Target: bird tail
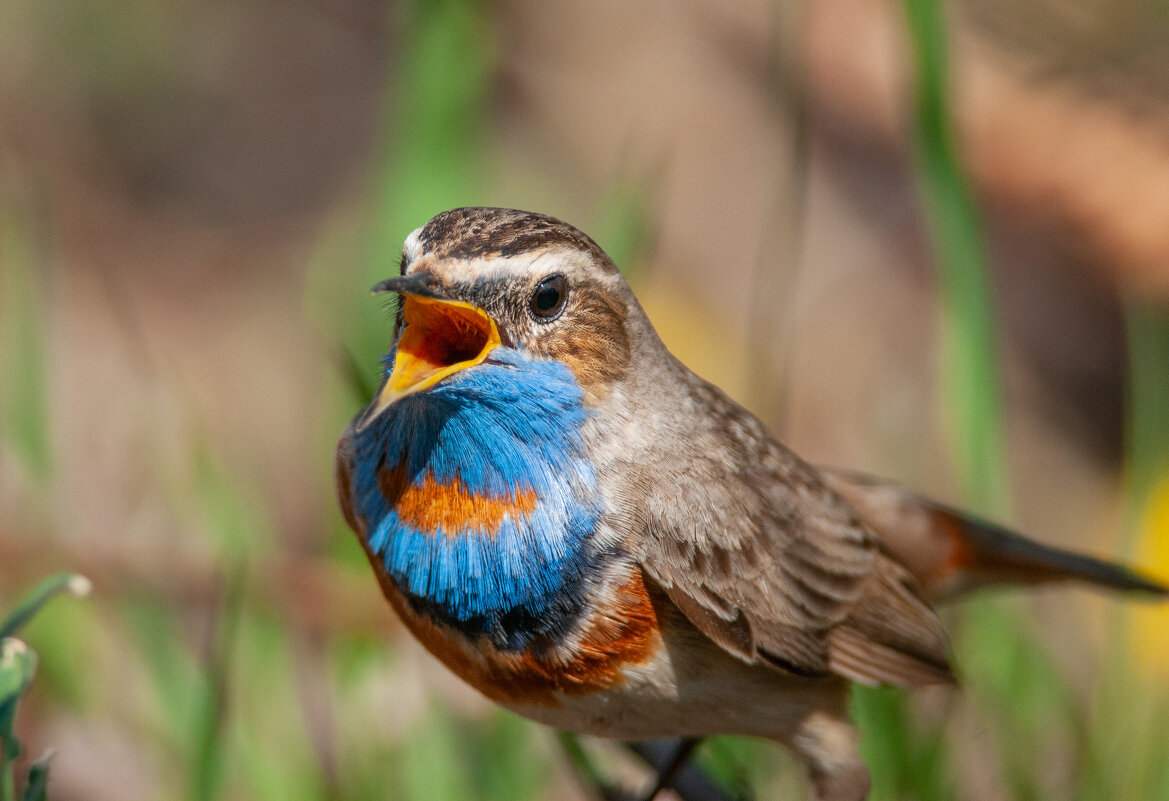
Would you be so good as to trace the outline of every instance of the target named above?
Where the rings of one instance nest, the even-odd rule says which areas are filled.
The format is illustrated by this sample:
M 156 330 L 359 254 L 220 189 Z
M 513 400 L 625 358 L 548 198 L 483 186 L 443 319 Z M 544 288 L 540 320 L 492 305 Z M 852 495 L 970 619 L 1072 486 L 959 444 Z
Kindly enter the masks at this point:
M 923 498 L 903 488 L 856 473 L 830 470 L 824 472 L 830 486 L 850 503 L 881 540 L 886 550 L 909 569 L 932 601 L 945 601 L 985 586 L 999 584 L 1035 584 L 1073 580 L 1113 590 L 1144 594 L 1153 599 L 1169 599 L 1169 587 L 1125 566 L 1082 554 L 1041 544 L 996 525 Z

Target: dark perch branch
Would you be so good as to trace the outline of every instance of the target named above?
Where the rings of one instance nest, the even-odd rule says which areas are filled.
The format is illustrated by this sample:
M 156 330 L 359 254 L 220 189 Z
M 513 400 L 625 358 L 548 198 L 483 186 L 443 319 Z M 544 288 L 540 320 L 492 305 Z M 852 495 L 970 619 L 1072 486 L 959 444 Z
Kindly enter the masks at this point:
M 688 760 L 699 741 L 696 737 L 624 743 L 626 748 L 641 759 L 655 771 L 653 790 L 655 795 L 669 786 L 682 801 L 744 801 L 751 796 L 729 795 L 714 782 L 703 769 Z M 593 788 L 601 801 L 649 801 L 652 796 L 630 792 L 613 784 L 605 779 L 580 746 L 575 735 L 565 732 L 558 732 L 558 739 L 574 771 L 583 784 Z

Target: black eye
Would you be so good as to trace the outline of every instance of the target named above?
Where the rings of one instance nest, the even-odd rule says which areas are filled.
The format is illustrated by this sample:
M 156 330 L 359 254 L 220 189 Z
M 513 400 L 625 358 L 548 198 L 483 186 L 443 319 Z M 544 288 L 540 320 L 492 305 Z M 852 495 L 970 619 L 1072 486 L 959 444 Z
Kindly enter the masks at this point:
M 531 297 L 530 304 L 530 309 L 533 315 L 539 319 L 547 321 L 556 318 L 563 309 L 567 294 L 567 281 L 563 275 L 556 274 L 545 278 L 538 283 Z

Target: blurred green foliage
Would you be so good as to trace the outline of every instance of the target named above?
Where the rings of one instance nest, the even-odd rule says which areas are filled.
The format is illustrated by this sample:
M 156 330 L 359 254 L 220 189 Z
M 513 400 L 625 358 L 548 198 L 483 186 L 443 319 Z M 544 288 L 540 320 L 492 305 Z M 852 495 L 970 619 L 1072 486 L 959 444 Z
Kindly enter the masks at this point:
M 943 310 L 940 337 L 945 429 L 954 441 L 954 461 L 967 506 L 1003 519 L 1010 516 L 1009 478 L 998 340 L 991 271 L 985 251 L 980 215 L 957 155 L 950 110 L 946 6 L 936 0 L 903 0 L 914 56 L 916 84 L 914 151 L 924 212 L 930 223 Z M 1119 695 L 1099 707 L 1096 720 L 1080 711 L 1082 703 L 1058 664 L 1042 647 L 1043 637 L 1018 603 L 984 596 L 965 603 L 953 641 L 964 692 L 992 740 L 1001 773 L 997 778 L 1009 797 L 1025 801 L 1052 798 L 1155 798 L 1165 791 L 1164 737 L 1127 732 L 1129 766 L 1123 775 L 1114 770 L 1113 752 L 1117 738 Z M 922 721 L 899 692 L 856 688 L 853 710 L 866 733 L 865 756 L 875 775 L 874 798 L 955 799 L 961 749 L 943 735 L 942 721 Z M 1169 338 L 1148 313 L 1130 315 L 1131 370 L 1130 459 L 1134 462 L 1131 495 L 1138 503 L 1152 491 L 1154 478 L 1167 473 L 1169 414 Z M 1113 647 L 1101 670 L 1102 698 L 1119 682 L 1136 681 L 1120 634 L 1114 634 Z M 1041 767 L 1054 758 L 1067 762 L 1061 787 L 1045 786 Z M 1149 684 L 1148 694 L 1165 701 Z
M 32 243 L 28 239 L 32 227 L 0 196 L 0 342 L 3 346 L 0 352 L 0 435 L 10 442 L 28 470 L 39 481 L 47 480 L 51 465 L 50 427 L 47 399 L 47 360 L 43 333 L 47 312 L 40 272 L 36 269 Z
M 180 619 L 143 588 L 112 592 L 105 605 L 55 609 L 27 629 L 41 657 L 40 684 L 58 703 L 99 717 L 109 702 L 88 692 L 87 672 L 123 672 L 141 706 L 139 726 L 151 733 L 162 793 L 194 801 L 242 798 L 278 801 L 389 798 L 407 801 L 517 801 L 552 797 L 559 756 L 549 733 L 504 711 L 466 713 L 438 697 L 397 727 L 381 721 L 399 710 L 369 711 L 371 689 L 401 666 L 392 646 L 366 633 L 298 633 L 262 586 L 275 549 L 271 520 L 249 479 L 231 473 L 209 448 L 192 454 L 194 478 L 183 501 L 198 520 L 219 567 L 209 619 Z M 305 308 L 338 355 L 318 427 L 322 453 L 377 382 L 378 360 L 389 339 L 388 309 L 365 296 L 365 288 L 396 271 L 402 240 L 412 228 L 444 208 L 490 201 L 491 99 L 496 57 L 490 5 L 472 0 L 417 0 L 394 5 L 395 45 L 386 81 L 381 143 L 368 175 L 369 218 L 335 223 L 323 233 L 306 279 Z M 993 779 L 1011 799 L 1136 799 L 1169 798 L 1169 709 L 1163 691 L 1134 716 L 1117 689 L 1134 678 L 1119 639 L 1102 669 L 1094 704 L 1088 711 L 1015 605 L 984 599 L 960 620 L 955 644 L 968 698 L 1001 771 Z M 942 8 L 936 0 L 904 0 L 918 68 L 917 154 L 924 206 L 932 223 L 945 309 L 942 327 L 948 424 L 969 502 L 1001 515 L 1008 506 L 1001 391 L 990 283 L 975 207 L 956 159 L 950 131 Z M 44 283 L 29 241 L 29 226 L 7 206 L 0 204 L 0 411 L 0 430 L 31 475 L 44 482 L 52 473 L 52 424 L 47 406 Z M 853 702 L 879 799 L 954 799 L 966 743 L 954 740 L 943 714 L 920 708 L 899 691 L 858 689 Z M 1169 325 L 1143 309 L 1130 316 L 1133 388 L 1131 449 L 1134 497 L 1150 491 L 1169 451 Z M 88 57 L 109 92 L 144 91 L 142 63 L 162 64 L 173 19 L 138 1 L 136 27 L 86 2 L 78 13 L 57 3 L 70 37 Z M 759 797 L 789 797 L 803 786 L 791 758 L 768 743 L 721 737 L 704 744 L 696 759 L 727 788 L 753 787 Z M 600 204 L 592 230 L 619 264 L 634 264 L 649 235 L 645 196 L 635 185 L 619 185 Z M 323 559 L 343 570 L 359 571 L 377 601 L 360 549 L 334 510 L 321 517 L 331 533 Z M 1051 752 L 1067 763 L 1060 787 L 1045 786 L 1037 766 Z M 323 660 L 330 686 L 306 688 L 299 663 L 313 657 Z
M 16 722 L 19 705 L 33 682 L 37 668 L 37 655 L 17 635 L 54 596 L 64 593 L 80 596 L 88 594 L 90 587 L 88 580 L 76 574 L 61 574 L 44 580 L 18 602 L 0 625 L 0 801 L 17 801 L 16 763 L 23 753 L 16 727 Z M 20 798 L 24 801 L 45 801 L 51 752 L 30 765 Z
M 937 0 L 903 0 L 916 65 L 915 150 L 923 208 L 931 226 L 934 255 L 940 284 L 942 306 L 941 345 L 942 383 L 946 407 L 942 412 L 955 441 L 954 462 L 961 479 L 965 502 L 984 514 L 1004 515 L 1009 512 L 1007 463 L 1002 409 L 1003 403 L 991 275 L 987 261 L 980 215 L 958 158 L 950 109 L 946 7 Z
M 1129 348 L 1130 386 L 1127 443 L 1130 498 L 1133 502 L 1133 517 L 1128 528 L 1132 535 L 1136 534 L 1138 525 L 1135 515 L 1143 503 L 1169 475 L 1169 313 L 1132 301 L 1126 313 Z

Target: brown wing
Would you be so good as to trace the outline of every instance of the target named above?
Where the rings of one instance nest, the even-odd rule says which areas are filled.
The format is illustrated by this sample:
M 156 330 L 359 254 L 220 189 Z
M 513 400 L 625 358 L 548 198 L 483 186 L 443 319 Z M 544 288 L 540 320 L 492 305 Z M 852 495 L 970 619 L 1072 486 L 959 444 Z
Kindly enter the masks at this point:
M 641 507 L 639 555 L 648 574 L 697 628 L 723 647 L 747 661 L 765 661 L 790 672 L 808 676 L 839 675 L 862 683 L 912 686 L 953 681 L 946 658 L 947 640 L 935 615 L 924 602 L 911 575 L 879 550 L 878 542 L 849 505 L 823 483 L 816 471 L 769 436 L 760 422 L 705 381 L 692 387 L 689 401 L 697 414 L 680 414 L 674 430 L 652 449 L 656 456 L 637 465 Z M 700 420 L 707 428 L 681 428 L 688 420 Z

